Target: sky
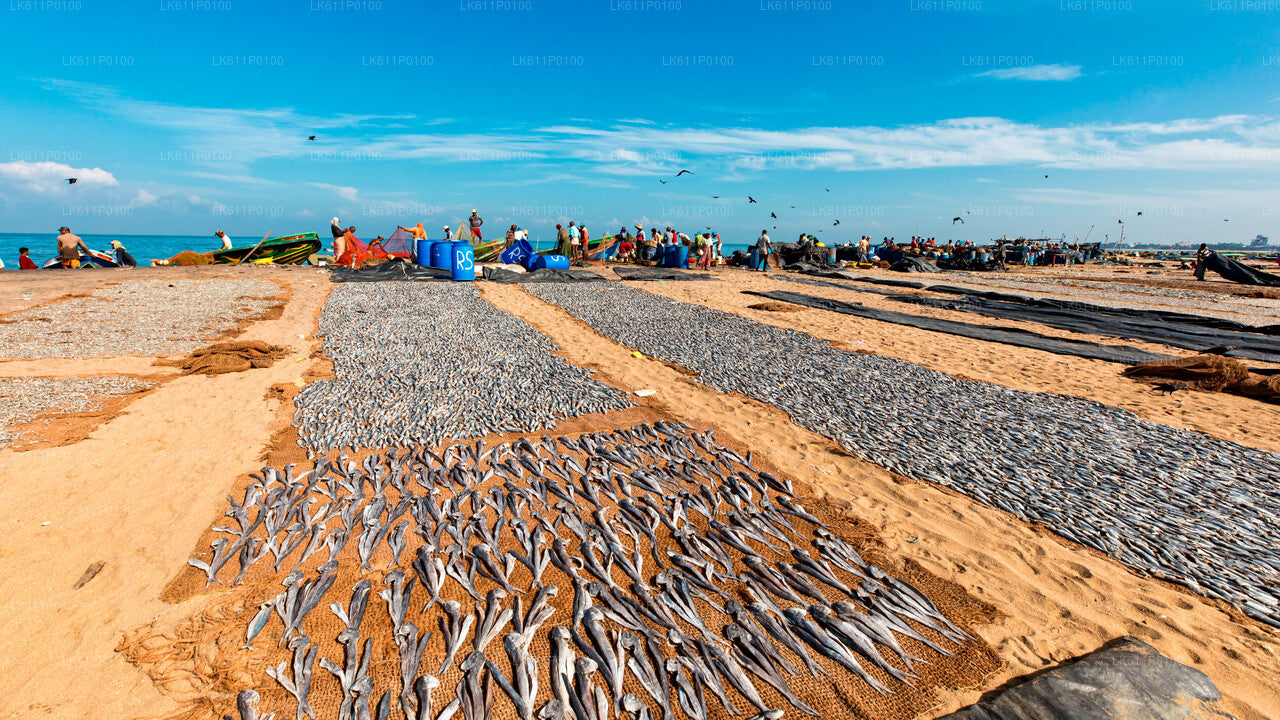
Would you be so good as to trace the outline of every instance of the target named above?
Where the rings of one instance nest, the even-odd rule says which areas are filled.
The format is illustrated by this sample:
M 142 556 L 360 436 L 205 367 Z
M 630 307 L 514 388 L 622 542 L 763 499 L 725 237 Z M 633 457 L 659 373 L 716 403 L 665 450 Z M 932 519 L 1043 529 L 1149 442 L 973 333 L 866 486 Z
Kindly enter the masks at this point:
M 856 3 L 843 0 L 426 0 L 142 0 L 0 0 L 6 34 L 0 58 L 0 232 L 51 232 L 64 223 L 80 233 L 208 234 L 221 227 L 235 238 L 325 229 L 333 215 L 368 238 L 422 220 L 433 234 L 477 209 L 493 234 L 514 223 L 549 238 L 556 222 L 584 221 L 595 235 L 634 225 L 717 230 L 728 243 L 753 240 L 763 228 L 784 241 L 806 231 L 832 243 L 887 236 L 985 241 L 997 237 L 1056 237 L 1148 243 L 1245 242 L 1261 233 L 1280 245 L 1280 0 L 894 0 Z

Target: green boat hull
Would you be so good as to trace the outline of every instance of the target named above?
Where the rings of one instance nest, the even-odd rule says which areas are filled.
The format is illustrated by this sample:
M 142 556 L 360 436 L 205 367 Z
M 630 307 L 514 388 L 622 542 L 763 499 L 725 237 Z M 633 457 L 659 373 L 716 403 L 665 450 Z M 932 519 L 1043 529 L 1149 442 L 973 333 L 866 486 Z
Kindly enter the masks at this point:
M 315 231 L 277 238 L 271 238 L 256 247 L 251 246 L 212 252 L 213 262 L 217 264 L 236 264 L 241 263 L 264 264 L 305 264 L 310 256 L 320 251 L 323 245 Z

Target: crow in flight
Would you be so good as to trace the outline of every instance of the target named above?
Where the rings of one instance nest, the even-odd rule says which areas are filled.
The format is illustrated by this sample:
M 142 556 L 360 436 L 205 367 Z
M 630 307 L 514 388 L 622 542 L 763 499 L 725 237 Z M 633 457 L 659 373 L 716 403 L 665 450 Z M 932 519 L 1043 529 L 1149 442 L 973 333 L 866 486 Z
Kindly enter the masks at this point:
M 749 204 L 754 204 L 757 202 L 753 197 L 749 196 L 748 195 Z
M 954 217 L 952 221 L 953 225 L 957 222 L 964 224 L 964 219 L 958 216 Z
M 771 218 L 776 219 L 777 219 L 777 217 L 775 213 L 771 212 Z
M 684 169 L 682 169 L 677 173 L 676 177 L 679 177 L 684 174 L 693 174 L 692 172 Z
M 316 136 L 314 135 L 310 135 L 312 136 L 308 136 L 307 140 L 310 141 L 316 141 Z
M 68 178 L 67 180 L 68 184 L 74 184 L 79 180 L 76 178 Z
M 833 224 L 833 226 L 838 226 L 840 223 L 841 222 L 837 219 L 836 219 Z

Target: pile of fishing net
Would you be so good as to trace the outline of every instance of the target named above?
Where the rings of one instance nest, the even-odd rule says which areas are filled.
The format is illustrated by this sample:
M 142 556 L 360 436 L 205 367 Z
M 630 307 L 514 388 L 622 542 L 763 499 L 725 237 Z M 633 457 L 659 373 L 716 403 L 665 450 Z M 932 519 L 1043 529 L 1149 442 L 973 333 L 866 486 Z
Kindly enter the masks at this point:
M 1242 363 L 1235 359 L 1211 354 L 1148 361 L 1129 367 L 1122 371 L 1123 375 L 1142 381 L 1157 382 L 1173 381 L 1185 387 L 1210 392 L 1226 392 L 1280 403 L 1280 375 L 1266 376 L 1252 372 Z
M 288 354 L 286 349 L 260 341 L 235 341 L 216 344 L 195 351 L 179 362 L 177 366 L 183 368 L 183 375 L 198 374 L 222 374 L 272 366 L 276 360 Z
M 183 251 L 170 258 L 166 263 L 167 265 L 186 266 L 208 265 L 213 263 L 211 254 L 205 253 L 198 253 L 191 251 Z

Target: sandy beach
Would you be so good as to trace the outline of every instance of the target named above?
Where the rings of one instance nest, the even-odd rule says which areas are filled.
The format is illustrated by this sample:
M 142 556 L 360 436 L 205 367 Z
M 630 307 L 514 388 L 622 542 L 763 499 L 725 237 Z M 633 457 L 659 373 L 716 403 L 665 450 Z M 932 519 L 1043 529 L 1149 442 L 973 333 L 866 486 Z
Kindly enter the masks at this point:
M 55 401 L 9 427 L 16 439 L 1 451 L 0 603 L 6 631 L 0 673 L 9 690 L 0 704 L 2 717 L 97 718 L 215 718 L 234 711 L 236 692 L 255 686 L 278 717 L 291 716 L 295 706 L 265 670 L 292 656 L 269 642 L 241 652 L 246 625 L 285 574 L 250 574 L 244 586 L 204 586 L 204 576 L 187 559 L 207 556 L 216 527 L 232 522 L 226 513 L 264 465 L 311 467 L 293 426 L 300 391 L 335 376 L 335 361 L 321 350 L 321 312 L 335 291 L 327 270 L 308 267 L 211 267 L 0 274 L 0 346 L 27 349 L 0 355 L 0 379 L 132 378 L 146 382 L 69 413 Z M 522 286 L 479 282 L 478 299 L 522 321 L 558 346 L 552 354 L 634 405 L 559 421 L 551 435 L 599 432 L 659 420 L 685 422 L 795 482 L 809 506 L 834 526 L 847 529 L 883 567 L 929 590 L 975 638 L 969 655 L 937 662 L 920 686 L 883 701 L 850 691 L 844 705 L 815 688 L 823 710 L 877 717 L 937 717 L 970 704 L 999 686 L 1130 634 L 1207 675 L 1223 693 L 1222 708 L 1241 720 L 1280 717 L 1280 633 L 1226 603 L 1135 571 L 1109 556 L 946 487 L 905 477 L 854 456 L 828 437 L 798 424 L 778 406 L 736 392 L 719 392 L 673 362 L 638 354 Z M 1236 395 L 1190 391 L 1166 393 L 1120 375 L 1121 365 L 970 339 L 806 308 L 752 309 L 763 300 L 744 291 L 791 291 L 928 317 L 1010 327 L 1189 358 L 1192 351 L 900 303 L 860 289 L 810 286 L 736 268 L 717 268 L 708 281 L 619 283 L 611 269 L 597 270 L 613 283 L 810 335 L 841 350 L 906 361 L 957 378 L 1033 393 L 1063 395 L 1127 411 L 1142 420 L 1271 453 L 1280 452 L 1280 405 Z M 1226 282 L 1198 282 L 1126 269 L 999 274 L 999 282 L 1035 282 L 1047 296 L 1074 298 L 1099 292 L 1126 304 L 1213 315 L 1217 303 L 1253 304 L 1262 324 L 1280 310 Z M 271 366 L 214 375 L 184 375 L 173 365 L 193 350 L 224 340 L 260 341 L 284 350 Z M 111 291 L 191 298 L 139 332 L 113 331 L 148 309 L 141 299 L 114 321 L 102 310 L 83 315 L 101 322 L 70 325 L 60 313 L 110 298 Z M 341 564 L 340 582 L 315 612 L 313 628 L 342 630 L 327 607 L 331 600 L 344 604 L 361 568 Z M 391 632 L 379 591 L 384 572 L 363 573 L 376 578 L 369 612 Z M 324 707 L 336 706 L 336 682 L 316 666 L 324 684 Z M 376 656 L 377 671 L 399 678 L 394 656 Z M 489 443 L 542 435 L 536 432 L 494 433 Z M 562 587 L 555 611 L 568 614 L 574 595 Z M 439 692 L 451 698 L 454 675 L 448 675 Z M 387 308 L 368 307 L 371 326 Z M 869 270 L 868 275 L 903 279 L 901 274 Z M 360 448 L 351 458 L 363 463 L 370 449 Z M 1082 282 L 1117 286 L 1105 293 Z M 323 654 L 342 652 L 326 639 Z

